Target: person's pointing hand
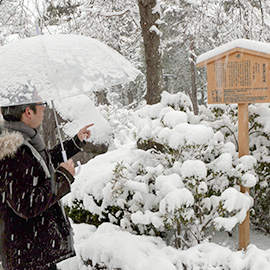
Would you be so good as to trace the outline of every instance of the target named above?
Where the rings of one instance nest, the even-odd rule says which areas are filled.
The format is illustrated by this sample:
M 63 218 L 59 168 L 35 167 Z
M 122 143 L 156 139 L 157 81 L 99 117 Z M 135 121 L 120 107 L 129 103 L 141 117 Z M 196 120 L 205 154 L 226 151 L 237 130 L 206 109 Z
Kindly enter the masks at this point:
M 91 134 L 91 132 L 88 128 L 94 125 L 93 123 L 88 125 L 87 125 L 81 129 L 79 131 L 77 134 L 78 137 L 80 141 L 82 141 L 86 139 L 90 138 Z

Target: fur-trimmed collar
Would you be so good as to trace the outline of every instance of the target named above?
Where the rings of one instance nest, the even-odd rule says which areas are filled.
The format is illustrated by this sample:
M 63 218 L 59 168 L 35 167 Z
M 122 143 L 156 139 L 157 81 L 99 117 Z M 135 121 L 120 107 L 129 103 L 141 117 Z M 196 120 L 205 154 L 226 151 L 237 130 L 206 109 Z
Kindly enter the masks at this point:
M 21 133 L 17 132 L 14 132 L 2 131 L 2 134 L 0 131 L 0 161 L 6 157 L 11 157 L 15 155 L 19 147 L 23 144 L 24 140 L 24 139 Z

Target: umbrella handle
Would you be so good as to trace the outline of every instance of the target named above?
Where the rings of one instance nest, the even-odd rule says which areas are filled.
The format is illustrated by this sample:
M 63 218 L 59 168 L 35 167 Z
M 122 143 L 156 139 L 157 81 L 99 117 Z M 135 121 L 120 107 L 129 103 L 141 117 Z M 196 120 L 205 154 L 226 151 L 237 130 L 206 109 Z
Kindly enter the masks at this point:
M 74 176 L 80 175 L 79 174 L 81 171 L 81 163 L 82 162 L 78 161 L 77 162 L 78 168 L 77 166 L 76 172 Z
M 67 162 L 67 155 L 65 150 L 64 150 L 62 151 L 61 151 L 64 163 L 65 162 Z
M 74 176 L 76 176 L 80 173 L 81 169 L 81 163 L 82 162 L 78 161 L 77 162 L 78 168 L 77 166 L 76 172 Z M 60 153 L 62 153 L 63 161 L 66 162 L 67 160 L 67 155 L 65 150 Z

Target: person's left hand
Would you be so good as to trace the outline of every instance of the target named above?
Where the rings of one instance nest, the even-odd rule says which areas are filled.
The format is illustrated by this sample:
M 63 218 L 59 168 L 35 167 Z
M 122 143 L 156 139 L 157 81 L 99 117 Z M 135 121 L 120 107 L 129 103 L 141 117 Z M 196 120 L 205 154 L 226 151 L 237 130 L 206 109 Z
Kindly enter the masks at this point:
M 82 141 L 86 139 L 90 138 L 91 134 L 91 131 L 87 129 L 95 124 L 92 124 L 94 123 L 87 125 L 81 129 L 79 131 L 77 134 L 78 137 L 80 141 Z

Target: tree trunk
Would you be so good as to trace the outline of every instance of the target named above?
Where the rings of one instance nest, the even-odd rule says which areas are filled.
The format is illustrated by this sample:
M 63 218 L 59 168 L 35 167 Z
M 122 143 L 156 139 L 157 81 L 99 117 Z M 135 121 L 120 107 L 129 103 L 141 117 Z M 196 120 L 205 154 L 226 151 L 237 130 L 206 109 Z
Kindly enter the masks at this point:
M 97 98 L 97 102 L 98 106 L 100 104 L 105 105 L 103 104 L 109 105 L 109 103 L 107 99 L 107 92 L 105 90 L 101 90 L 97 92 L 95 92 Z
M 46 146 L 47 149 L 50 149 L 54 147 L 57 143 L 56 124 L 53 112 L 53 110 L 48 108 L 44 111 L 44 119 L 42 125 L 42 131 L 44 142 Z
M 148 104 L 154 104 L 160 102 L 160 95 L 163 90 L 163 76 L 161 60 L 160 37 L 158 27 L 157 20 L 161 18 L 159 12 L 153 13 L 153 9 L 157 4 L 157 0 L 138 0 L 138 2 L 140 13 L 140 21 L 144 43 L 145 56 L 146 68 L 147 92 L 145 98 Z
M 190 39 L 190 57 L 189 55 L 190 61 L 189 59 L 190 63 L 191 81 L 191 91 L 190 95 L 193 106 L 193 110 L 195 115 L 198 115 L 198 108 L 197 93 L 196 76 L 196 71 L 195 62 L 196 64 L 194 50 L 195 50 L 194 41 L 192 37 Z

